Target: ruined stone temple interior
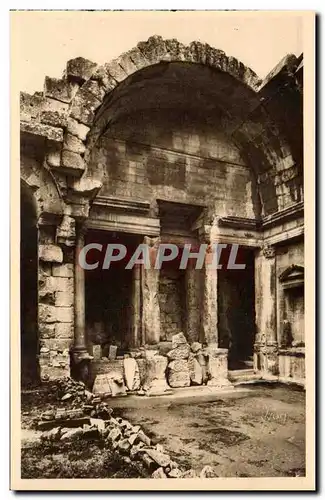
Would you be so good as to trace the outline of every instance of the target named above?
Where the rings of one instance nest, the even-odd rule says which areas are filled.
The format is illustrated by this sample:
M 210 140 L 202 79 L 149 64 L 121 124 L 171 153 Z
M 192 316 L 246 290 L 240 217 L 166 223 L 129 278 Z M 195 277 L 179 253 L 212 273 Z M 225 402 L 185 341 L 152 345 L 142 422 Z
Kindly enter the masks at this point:
M 304 270 L 303 125 L 303 56 L 286 55 L 264 80 L 232 56 L 197 41 L 186 46 L 174 39 L 167 41 L 156 35 L 102 66 L 81 57 L 68 61 L 61 80 L 46 75 L 43 90 L 32 95 L 20 93 L 21 293 L 21 386 L 71 376 L 84 381 L 95 393 L 117 394 L 131 392 L 154 395 L 193 385 L 207 385 L 216 389 L 232 385 L 237 379 L 278 381 L 305 385 Z M 142 242 L 154 247 L 160 243 L 173 243 L 178 246 L 220 243 L 238 245 L 238 258 L 245 268 L 212 270 L 166 265 L 160 269 L 126 268 L 123 260 L 108 268 L 84 269 L 78 264 L 78 254 L 87 243 L 103 244 L 121 243 L 131 252 Z M 99 258 L 95 251 L 88 258 Z

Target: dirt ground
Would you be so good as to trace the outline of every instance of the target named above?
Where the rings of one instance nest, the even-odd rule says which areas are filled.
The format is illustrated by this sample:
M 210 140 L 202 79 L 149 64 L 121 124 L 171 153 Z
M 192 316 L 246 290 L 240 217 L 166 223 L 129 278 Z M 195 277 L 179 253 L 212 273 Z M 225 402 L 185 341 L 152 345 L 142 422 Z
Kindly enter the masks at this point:
M 191 396 L 183 398 L 168 397 L 158 398 L 128 398 L 111 400 L 114 412 L 141 426 L 154 441 L 162 443 L 171 456 L 181 465 L 200 471 L 204 465 L 214 466 L 219 477 L 250 477 L 305 476 L 305 392 L 290 387 L 270 385 L 258 386 L 254 385 L 246 388 L 235 390 L 212 397 L 199 395 L 198 391 Z

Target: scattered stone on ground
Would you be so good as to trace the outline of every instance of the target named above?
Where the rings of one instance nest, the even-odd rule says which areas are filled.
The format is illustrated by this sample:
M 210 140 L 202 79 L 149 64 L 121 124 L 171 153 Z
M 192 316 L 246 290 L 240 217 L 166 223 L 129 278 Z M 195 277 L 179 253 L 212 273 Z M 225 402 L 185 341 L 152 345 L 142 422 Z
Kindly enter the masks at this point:
M 128 420 L 119 416 L 113 417 L 113 411 L 109 405 L 98 396 L 88 391 L 83 383 L 68 379 L 64 379 L 47 385 L 47 391 L 43 391 L 43 400 L 38 403 L 49 407 L 41 413 L 41 418 L 31 418 L 30 423 L 36 429 L 34 443 L 40 442 L 47 446 L 53 446 L 57 443 L 81 442 L 80 440 L 91 440 L 92 443 L 97 441 L 99 445 L 115 453 L 119 453 L 132 464 L 136 462 L 140 468 L 144 466 L 149 476 L 157 479 L 162 478 L 196 477 L 192 470 L 185 470 L 175 462 L 161 444 L 154 444 L 149 437 L 139 425 L 134 425 Z M 175 364 L 184 360 L 174 360 Z M 29 434 L 28 446 L 31 440 L 31 435 Z M 22 445 L 28 441 L 22 439 Z M 26 418 L 29 412 L 24 412 Z

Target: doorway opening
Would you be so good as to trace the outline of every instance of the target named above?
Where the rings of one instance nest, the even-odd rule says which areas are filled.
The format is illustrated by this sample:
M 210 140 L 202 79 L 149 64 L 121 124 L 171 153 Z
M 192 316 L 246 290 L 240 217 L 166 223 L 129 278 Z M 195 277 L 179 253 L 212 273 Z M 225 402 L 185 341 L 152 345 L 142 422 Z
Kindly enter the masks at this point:
M 108 356 L 109 345 L 116 345 L 118 349 L 118 355 L 122 354 L 132 346 L 134 329 L 134 269 L 124 269 L 127 263 L 140 242 L 139 236 L 130 234 L 97 230 L 89 230 L 86 239 L 86 244 L 93 243 L 98 243 L 102 245 L 101 252 L 95 249 L 88 252 L 86 260 L 88 264 L 99 262 L 97 269 L 85 270 L 86 333 L 89 345 L 94 344 L 101 344 L 103 356 Z M 122 244 L 126 246 L 127 252 L 125 258 L 119 261 L 111 262 L 109 269 L 103 269 L 106 248 L 108 244 Z
M 245 265 L 245 269 L 227 269 L 224 264 L 218 272 L 218 320 L 219 342 L 220 347 L 228 348 L 228 370 L 245 370 L 253 368 L 253 353 L 255 337 L 255 297 L 254 274 L 254 252 L 249 249 L 239 247 L 236 263 Z M 228 256 L 224 255 L 225 263 Z
M 38 356 L 39 350 L 38 327 L 38 280 L 37 276 L 38 268 L 38 234 L 36 222 L 36 211 L 35 202 L 32 194 L 28 188 L 21 182 L 20 199 L 21 203 L 20 210 L 20 294 L 21 298 L 20 303 L 20 328 L 21 334 L 20 338 L 21 350 L 21 383 L 22 387 L 28 387 L 39 383 L 39 373 Z

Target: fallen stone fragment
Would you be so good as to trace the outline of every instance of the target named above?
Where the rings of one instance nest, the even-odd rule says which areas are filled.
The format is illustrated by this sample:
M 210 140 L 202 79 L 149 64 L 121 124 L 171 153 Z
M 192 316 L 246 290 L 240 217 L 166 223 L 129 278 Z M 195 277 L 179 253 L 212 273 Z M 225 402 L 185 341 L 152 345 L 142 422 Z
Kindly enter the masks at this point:
M 123 428 L 131 430 L 132 428 L 132 424 L 130 424 L 130 422 L 124 419 L 119 423 L 119 424 L 121 428 Z
M 146 448 L 145 449 L 145 450 L 149 457 L 153 459 L 159 466 L 164 467 L 168 466 L 171 460 L 169 455 L 165 453 L 160 452 L 154 449 Z
M 42 441 L 46 441 L 47 440 L 52 442 L 57 441 L 59 440 L 61 435 L 61 431 L 60 427 L 57 427 L 52 429 L 49 431 L 45 432 L 41 435 L 41 439 Z
M 108 437 L 109 440 L 113 441 L 113 442 L 117 440 L 122 436 L 121 432 L 119 428 L 113 428 L 109 434 Z
M 155 471 L 153 472 L 151 477 L 155 479 L 167 478 L 167 476 L 164 471 L 162 467 L 160 467 Z
M 173 349 L 167 353 L 167 358 L 168 356 L 169 360 L 188 359 L 190 353 L 190 349 L 189 345 L 185 344 L 180 344 L 180 345 Z
M 109 352 L 108 357 L 110 360 L 114 360 L 116 359 L 117 351 L 117 346 L 113 345 L 112 344 L 109 348 Z
M 156 354 L 156 351 L 152 351 L 148 350 L 146 353 L 146 357 L 145 361 L 146 367 L 146 372 L 145 379 L 143 384 L 143 388 L 147 396 L 159 395 L 164 394 L 168 392 L 169 388 L 166 381 L 166 376 L 167 358 L 163 356 Z
M 182 471 L 178 468 L 173 468 L 175 469 L 171 469 L 171 471 L 167 473 L 168 477 L 173 478 L 181 478 L 182 476 Z
M 191 349 L 193 353 L 196 353 L 202 349 L 202 344 L 198 342 L 193 342 L 191 345 Z
M 105 430 L 105 421 L 102 419 L 95 418 L 91 418 L 90 421 L 90 425 L 93 426 L 97 426 L 98 430 L 101 431 Z
M 92 427 L 88 429 L 85 429 L 83 432 L 83 436 L 87 439 L 96 439 L 100 437 L 98 428 L 96 427 Z
M 51 410 L 47 410 L 49 411 L 43 412 L 41 416 L 42 420 L 54 420 L 55 418 L 55 412 Z
M 123 452 L 128 452 L 131 447 L 131 445 L 128 439 L 120 439 L 118 443 L 118 448 Z
M 156 462 L 146 453 L 143 453 L 141 456 L 141 458 L 145 465 L 149 470 L 155 470 L 157 466 Z
M 124 357 L 124 375 L 127 389 L 131 391 L 135 391 L 140 389 L 140 381 L 139 368 L 137 362 L 134 358 L 130 357 Z
M 168 382 L 170 386 L 174 388 L 181 387 L 186 387 L 190 386 L 190 375 L 187 360 L 183 359 L 176 359 L 178 360 L 171 361 L 168 366 Z
M 70 419 L 57 419 L 50 421 L 40 421 L 37 426 L 39 430 L 47 430 L 62 424 L 66 427 L 77 427 L 81 426 L 85 424 L 89 424 L 90 420 L 89 417 L 80 417 L 82 418 Z
M 63 401 L 70 399 L 72 396 L 72 394 L 68 393 L 64 395 L 61 399 Z
M 145 445 L 150 446 L 151 442 L 150 438 L 141 430 L 137 433 L 138 440 L 143 442 Z
M 193 469 L 190 469 L 190 470 L 183 472 L 181 477 L 184 478 L 194 478 L 198 477 L 196 473 Z
M 191 357 L 188 361 L 188 365 L 191 383 L 194 385 L 202 385 L 203 381 L 203 375 L 202 368 L 198 361 L 193 357 Z
M 204 466 L 200 474 L 200 478 L 209 478 L 218 477 L 215 471 L 212 466 L 207 465 L 205 466 Z
M 80 428 L 63 428 L 62 430 L 62 434 L 60 440 L 68 440 L 73 439 L 79 436 L 83 435 L 83 429 L 79 427 Z
M 143 451 L 144 447 L 144 444 L 141 442 L 140 442 L 137 444 L 132 446 L 131 450 L 130 451 L 130 456 L 131 458 L 135 458 L 140 452 L 145 452 Z
M 131 434 L 128 438 L 129 443 L 132 445 L 134 444 L 137 439 L 137 434 L 135 433 L 133 434 Z
M 172 336 L 172 347 L 173 349 L 178 347 L 179 345 L 183 344 L 187 344 L 187 341 L 185 336 L 183 332 L 179 332 L 179 333 Z

